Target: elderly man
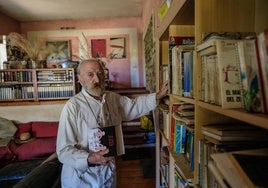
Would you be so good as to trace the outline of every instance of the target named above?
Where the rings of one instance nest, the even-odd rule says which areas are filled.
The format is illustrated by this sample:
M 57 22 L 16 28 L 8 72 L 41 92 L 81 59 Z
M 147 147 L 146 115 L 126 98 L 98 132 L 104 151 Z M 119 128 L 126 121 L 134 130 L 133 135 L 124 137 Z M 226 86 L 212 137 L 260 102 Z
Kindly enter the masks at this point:
M 59 159 L 63 164 L 61 178 L 62 188 L 79 188 L 88 187 L 93 188 L 116 187 L 116 174 L 114 156 L 105 156 L 109 151 L 109 149 L 94 151 L 89 148 L 89 132 L 93 129 L 101 127 L 105 127 L 114 126 L 116 131 L 117 155 L 124 154 L 124 148 L 121 124 L 122 121 L 128 121 L 143 116 L 156 108 L 156 100 L 167 94 L 167 86 L 164 86 L 159 93 L 155 93 L 144 96 L 139 96 L 133 100 L 110 91 L 105 91 L 104 72 L 102 65 L 97 59 L 90 59 L 81 62 L 78 67 L 78 80 L 82 87 L 82 91 L 70 99 L 63 108 L 59 123 L 59 127 L 57 141 L 57 154 Z

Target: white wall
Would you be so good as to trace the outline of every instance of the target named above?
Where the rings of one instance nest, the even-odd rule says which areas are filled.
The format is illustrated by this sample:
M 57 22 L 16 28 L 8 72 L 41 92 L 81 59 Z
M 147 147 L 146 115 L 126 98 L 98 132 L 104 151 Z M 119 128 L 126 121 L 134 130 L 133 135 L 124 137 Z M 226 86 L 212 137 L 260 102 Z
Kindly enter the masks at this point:
M 24 123 L 32 121 L 58 121 L 61 113 L 61 111 L 64 105 L 64 103 L 60 103 L 62 104 L 55 104 L 37 105 L 17 106 L 0 106 L 0 116 L 4 118 L 18 122 Z
M 0 44 L 0 69 L 3 69 L 3 62 L 6 61 L 7 61 L 7 57 L 6 44 Z

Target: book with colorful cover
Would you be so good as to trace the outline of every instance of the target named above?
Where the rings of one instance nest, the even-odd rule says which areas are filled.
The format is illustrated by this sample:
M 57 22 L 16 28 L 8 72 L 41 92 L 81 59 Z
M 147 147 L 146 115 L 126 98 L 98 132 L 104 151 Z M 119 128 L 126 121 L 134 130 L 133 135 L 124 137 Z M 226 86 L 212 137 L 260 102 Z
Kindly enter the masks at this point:
M 263 92 L 264 100 L 264 104 L 265 109 L 264 110 L 266 114 L 268 111 L 268 28 L 267 28 L 257 36 L 258 44 L 259 57 L 260 59 L 259 69 L 261 72 L 261 83 Z
M 180 154 L 178 153 L 183 153 L 183 154 L 185 153 L 186 141 L 186 127 L 182 125 L 181 126 L 177 120 L 177 124 L 175 126 L 174 148 L 174 152 Z
M 109 153 L 105 154 L 106 157 L 111 156 L 116 156 L 118 155 L 117 150 L 116 143 L 117 145 L 116 135 L 115 126 L 111 126 L 107 127 L 101 127 L 93 129 L 90 129 L 88 132 L 88 143 L 89 151 L 97 152 L 105 149 L 109 149 Z
M 241 75 L 242 84 L 244 101 L 244 106 L 247 111 L 252 112 L 264 112 L 264 103 L 261 85 L 260 78 L 261 78 L 260 71 L 258 67 L 259 62 L 257 46 L 257 42 L 256 39 L 252 39 L 248 40 L 238 41 L 238 49 L 240 61 Z

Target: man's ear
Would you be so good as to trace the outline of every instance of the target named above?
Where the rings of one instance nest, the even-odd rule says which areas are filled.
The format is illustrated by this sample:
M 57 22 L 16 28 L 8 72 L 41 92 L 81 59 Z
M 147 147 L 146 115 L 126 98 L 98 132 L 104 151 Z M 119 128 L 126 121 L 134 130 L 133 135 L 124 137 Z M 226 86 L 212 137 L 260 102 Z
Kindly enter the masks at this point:
M 79 74 L 77 76 L 78 81 L 77 79 L 78 82 L 78 84 L 79 82 L 82 87 L 81 78 Z

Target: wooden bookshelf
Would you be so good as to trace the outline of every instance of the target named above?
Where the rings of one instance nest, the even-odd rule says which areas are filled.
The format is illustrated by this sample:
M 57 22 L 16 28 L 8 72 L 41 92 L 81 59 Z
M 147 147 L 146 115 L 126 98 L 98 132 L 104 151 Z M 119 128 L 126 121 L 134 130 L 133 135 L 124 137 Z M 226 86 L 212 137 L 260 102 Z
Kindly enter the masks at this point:
M 66 100 L 73 96 L 76 92 L 75 83 L 75 74 L 73 68 L 61 68 L 59 69 L 10 69 L 0 70 L 0 88 L 1 92 L 0 97 L 1 106 L 3 102 L 4 103 L 12 104 L 16 103 L 16 104 L 20 103 L 24 104 L 31 103 L 37 103 L 41 101 L 62 100 Z
M 211 32 L 255 32 L 258 34 L 268 27 L 268 1 L 264 0 L 224 0 L 220 1 L 210 0 L 172 0 L 167 13 L 161 22 L 155 28 L 157 60 L 155 69 L 156 73 L 156 88 L 157 92 L 161 88 L 163 80 L 162 77 L 161 66 L 165 65 L 169 66 L 169 59 L 168 44 L 170 32 L 178 34 L 176 28 L 185 25 L 194 25 L 195 49 L 203 40 L 204 34 Z M 188 98 L 169 93 L 169 116 L 171 117 L 172 104 L 179 102 L 187 102 L 195 105 L 194 145 L 194 154 L 195 152 L 193 177 L 192 181 L 195 187 L 209 187 L 208 181 L 204 183 L 200 181 L 201 171 L 200 162 L 203 158 L 200 144 L 204 139 L 201 128 L 205 124 L 236 122 L 241 122 L 253 125 L 259 127 L 265 131 L 268 131 L 268 115 L 259 113 L 250 113 L 241 108 L 235 109 L 225 109 L 218 105 L 211 104 L 201 101 L 201 55 L 195 50 L 194 55 L 194 98 Z M 156 167 L 156 187 L 176 187 L 176 183 L 174 179 L 174 164 L 180 169 L 187 169 L 181 155 L 177 155 L 172 152 L 169 155 L 169 180 L 163 181 L 162 173 L 158 172 L 161 166 L 159 158 L 160 148 L 165 144 L 169 144 L 170 138 L 158 127 L 161 122 L 158 118 L 159 112 L 156 111 Z M 215 53 L 216 48 L 208 48 L 204 53 Z M 165 124 L 164 126 L 170 126 L 170 121 Z M 244 176 L 241 172 L 237 176 Z M 212 160 L 208 153 L 209 161 Z M 183 175 L 190 173 L 182 172 Z M 180 165 L 182 163 L 185 165 Z

